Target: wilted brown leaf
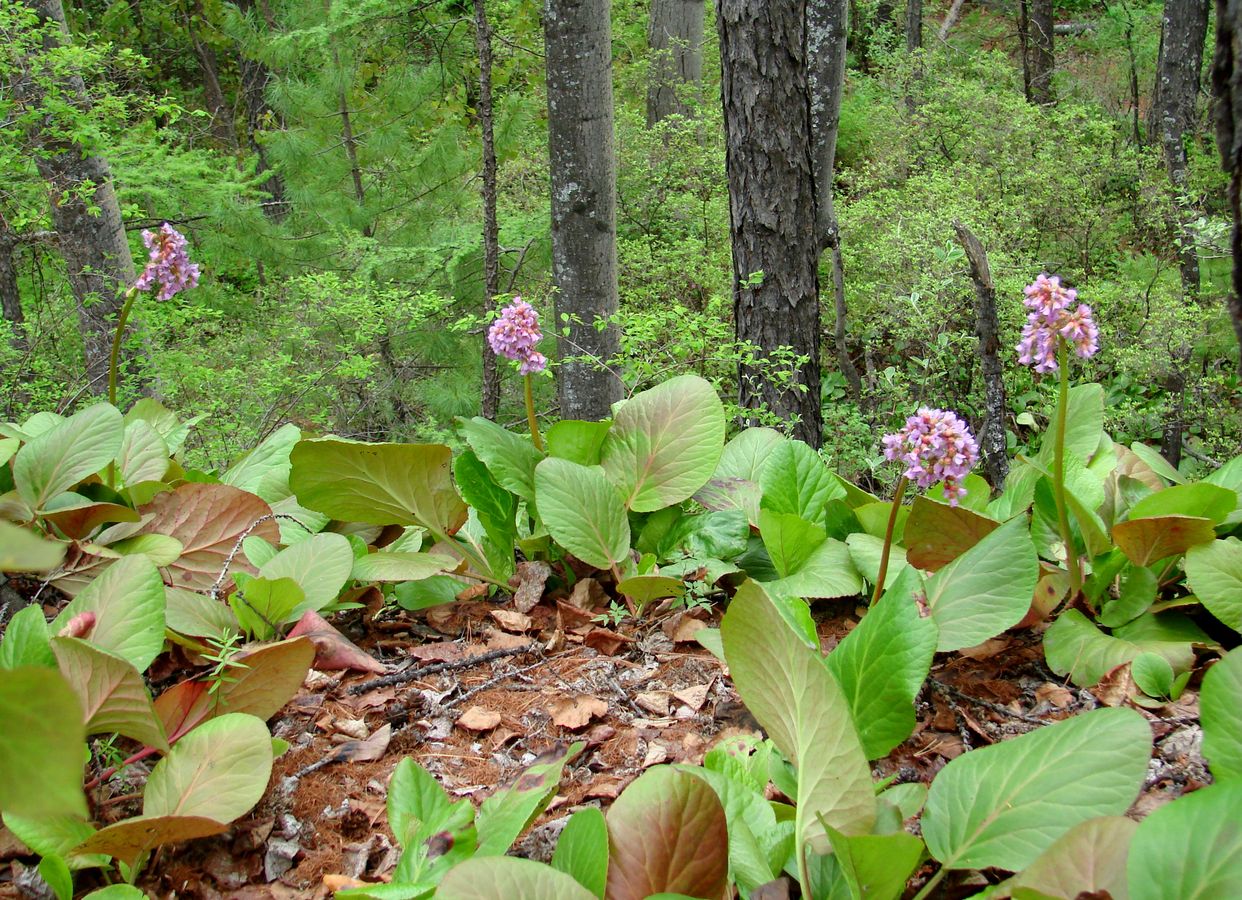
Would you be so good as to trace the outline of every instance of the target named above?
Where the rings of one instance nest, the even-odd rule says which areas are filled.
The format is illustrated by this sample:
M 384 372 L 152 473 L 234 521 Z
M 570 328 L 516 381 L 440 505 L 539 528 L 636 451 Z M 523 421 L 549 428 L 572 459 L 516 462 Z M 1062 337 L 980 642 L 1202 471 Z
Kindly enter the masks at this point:
M 523 633 L 531 630 L 534 626 L 532 618 L 528 615 L 512 610 L 499 609 L 490 611 L 489 615 L 506 631 L 518 633 Z
M 487 731 L 496 728 L 502 721 L 501 713 L 475 705 L 468 708 L 457 720 L 456 724 L 466 730 L 477 732 Z
M 387 671 L 383 665 L 360 649 L 316 612 L 312 610 L 305 613 L 289 633 L 289 638 L 307 636 L 316 648 L 314 668 L 325 671 L 344 670 L 348 669 L 382 674 Z
M 586 726 L 593 718 L 606 716 L 608 709 L 607 701 L 587 695 L 563 698 L 552 703 L 548 710 L 554 724 L 569 730 L 576 730 Z
M 513 606 L 518 612 L 529 613 L 541 600 L 551 569 L 548 563 L 541 561 L 524 561 L 517 564 L 517 573 L 514 577 L 518 585 L 513 600 Z

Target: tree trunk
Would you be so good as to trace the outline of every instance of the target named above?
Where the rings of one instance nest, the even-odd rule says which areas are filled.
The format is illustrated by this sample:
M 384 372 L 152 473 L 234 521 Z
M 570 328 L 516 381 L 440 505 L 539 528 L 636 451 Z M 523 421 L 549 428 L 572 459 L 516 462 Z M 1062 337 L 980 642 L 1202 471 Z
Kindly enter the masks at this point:
M 226 147 L 236 149 L 237 143 L 232 120 L 232 110 L 225 97 L 219 78 L 219 63 L 214 49 L 204 42 L 195 21 L 202 22 L 204 15 L 201 0 L 195 0 L 185 15 L 186 28 L 198 58 L 203 79 L 205 101 L 212 118 L 212 130 L 217 140 Z
M 24 315 L 22 307 L 14 256 L 16 245 L 16 237 L 6 224 L 0 223 L 0 311 L 12 330 L 12 345 L 20 351 L 25 349 Z
M 86 375 L 92 391 L 106 391 L 114 319 L 123 301 L 123 294 L 134 279 L 133 262 L 108 164 L 102 157 L 85 155 L 79 146 L 64 139 L 60 126 L 49 116 L 34 129 L 32 136 L 37 168 L 49 187 L 52 216 L 77 308 L 84 347 Z M 69 40 L 61 0 L 27 0 L 42 23 L 56 22 L 60 33 L 45 40 L 45 47 Z M 85 106 L 88 101 L 81 76 L 45 73 L 61 80 L 61 89 L 74 103 Z M 33 78 L 21 85 L 22 100 L 33 105 L 42 105 L 42 90 Z M 86 184 L 92 185 L 84 198 L 80 193 Z M 40 66 L 39 60 L 31 60 L 32 68 Z
M 907 0 L 905 27 L 907 52 L 913 52 L 922 47 L 923 7 L 923 0 Z
M 553 268 L 558 349 L 561 362 L 558 385 L 561 417 L 598 420 L 611 415 L 611 405 L 622 397 L 622 382 L 609 368 L 620 346 L 616 323 L 611 321 L 618 308 L 616 237 L 616 181 L 613 124 L 610 9 L 609 0 L 546 0 L 544 15 L 547 79 Z M 601 329 L 595 326 L 601 318 L 609 323 Z
M 818 448 L 822 434 L 819 355 L 818 259 L 821 245 L 816 233 L 816 204 L 810 129 L 810 100 L 807 82 L 805 2 L 797 0 L 720 0 L 719 21 L 723 99 L 734 274 L 734 310 L 738 340 L 754 343 L 765 358 L 784 346 L 806 360 L 796 370 L 794 383 L 785 390 L 766 379 L 762 369 L 739 364 L 739 404 L 745 409 L 765 408 L 783 419 L 797 419 L 792 434 Z
M 1048 105 L 1054 102 L 1052 79 L 1055 64 L 1053 14 L 1052 0 L 1030 0 L 1028 23 L 1029 28 L 1028 43 L 1031 58 L 1030 67 L 1030 101 L 1039 105 Z
M 491 33 L 484 0 L 474 0 L 477 51 L 479 62 L 479 96 L 477 105 L 482 143 L 483 246 L 484 254 L 484 319 L 489 322 L 495 307 L 495 297 L 499 292 L 499 249 L 497 211 L 497 165 L 494 141 L 492 98 L 492 64 Z M 496 355 L 488 341 L 484 339 L 482 350 L 482 413 L 485 418 L 495 421 L 498 412 L 500 392 L 500 381 Z
M 1031 82 L 1031 50 L 1029 37 L 1030 33 L 1030 21 L 1028 0 L 1019 0 L 1018 13 L 1018 32 L 1023 80 L 1024 98 L 1028 103 L 1032 103 Z
M 848 383 L 853 398 L 857 403 L 861 398 L 861 378 L 849 354 L 847 343 L 847 310 L 844 292 L 844 277 L 839 231 L 834 204 L 835 153 L 839 129 L 840 109 L 844 86 L 848 24 L 848 0 L 808 0 L 806 7 L 806 51 L 816 211 L 817 246 L 820 252 L 830 249 L 834 295 L 834 341 L 838 367 Z
M 647 99 L 647 122 L 650 127 L 672 114 L 687 115 L 689 111 L 677 92 L 682 85 L 699 83 L 702 76 L 702 45 L 704 34 L 705 0 L 652 0 L 648 34 L 650 54 L 650 68 Z
M 258 138 L 274 115 L 266 99 L 266 88 L 272 75 L 264 63 L 239 51 L 238 60 L 241 90 L 246 109 L 246 135 L 248 145 L 259 161 L 259 171 L 267 174 L 261 188 L 272 198 L 263 205 L 264 214 L 271 220 L 280 223 L 287 217 L 289 210 L 283 176 L 270 166 L 265 149 Z M 253 0 L 240 0 L 237 4 L 242 13 L 248 13 L 253 7 Z M 274 124 L 283 128 L 283 123 L 277 118 Z
M 358 205 L 360 215 L 365 216 L 365 205 L 366 197 L 359 160 L 346 89 L 343 84 L 338 90 L 338 112 L 342 125 L 342 144 L 346 152 L 355 199 Z M 335 73 L 340 73 L 342 65 L 335 35 L 331 31 L 332 0 L 324 0 L 325 25 L 328 30 L 328 39 Z M 360 230 L 365 238 L 373 235 L 373 224 L 366 220 Z
M 1227 299 L 1228 311 L 1242 351 L 1242 0 L 1216 0 L 1216 34 L 1212 74 L 1216 136 L 1223 167 L 1231 175 L 1227 196 L 1233 220 L 1232 241 L 1232 290 Z M 1240 351 L 1238 372 L 1242 375 L 1242 355 Z
M 988 480 L 994 489 L 1000 489 L 1004 484 L 1009 468 L 1004 424 L 1007 407 L 1006 392 L 1003 377 L 1003 365 L 999 355 L 1000 343 L 995 291 L 985 250 L 974 234 L 959 222 L 955 221 L 953 227 L 968 260 L 975 294 L 976 333 L 979 340 L 979 352 L 985 391 L 986 418 L 979 432 L 979 443 Z
M 1175 193 L 1174 210 L 1181 233 L 1179 255 L 1184 294 L 1197 297 L 1200 281 L 1198 258 L 1194 241 L 1186 226 L 1196 218 L 1185 200 L 1188 184 L 1188 165 L 1184 142 L 1185 133 L 1193 130 L 1195 118 L 1195 103 L 1200 87 L 1200 74 L 1208 17 L 1207 0 L 1165 0 L 1158 63 L 1151 113 L 1148 118 L 1148 138 L 1161 146 L 1167 171 Z

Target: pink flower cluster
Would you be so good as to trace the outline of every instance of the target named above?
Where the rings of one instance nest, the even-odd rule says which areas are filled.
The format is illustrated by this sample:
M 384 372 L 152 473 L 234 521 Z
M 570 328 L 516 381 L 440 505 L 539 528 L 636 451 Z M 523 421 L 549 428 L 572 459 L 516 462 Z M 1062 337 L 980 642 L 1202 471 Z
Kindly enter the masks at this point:
M 142 239 L 149 252 L 149 261 L 134 285 L 139 290 L 149 290 L 158 286 L 158 300 L 167 300 L 184 290 L 197 286 L 200 272 L 197 265 L 190 262 L 187 252 L 187 239 L 169 224 L 165 222 L 157 233 L 146 229 L 142 233 Z
M 536 312 L 531 305 L 517 296 L 500 314 L 490 327 L 487 338 L 492 350 L 498 355 L 521 362 L 520 373 L 526 375 L 543 371 L 547 365 L 546 357 L 534 349 L 542 337 Z
M 943 480 L 945 495 L 951 505 L 956 506 L 959 498 L 967 493 L 960 483 L 978 461 L 978 447 L 966 423 L 951 411 L 922 407 L 906 420 L 904 428 L 898 433 L 885 436 L 883 440 L 885 457 L 891 461 L 901 461 L 907 466 L 904 476 L 925 489 Z
M 1098 329 L 1093 320 L 1090 305 L 1076 303 L 1077 295 L 1076 290 L 1062 286 L 1059 277 L 1040 274 L 1034 282 L 1026 287 L 1024 304 L 1030 311 L 1017 348 L 1020 364 L 1033 365 L 1037 374 L 1058 371 L 1057 357 L 1060 339 L 1066 341 L 1078 357 L 1087 359 L 1098 351 Z

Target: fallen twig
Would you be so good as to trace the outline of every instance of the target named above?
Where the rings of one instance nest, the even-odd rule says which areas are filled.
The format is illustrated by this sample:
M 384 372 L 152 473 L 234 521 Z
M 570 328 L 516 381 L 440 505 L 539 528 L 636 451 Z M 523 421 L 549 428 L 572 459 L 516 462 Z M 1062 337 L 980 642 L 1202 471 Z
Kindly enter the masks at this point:
M 457 660 L 416 667 L 353 685 L 347 689 L 347 693 L 354 695 L 362 694 L 377 688 L 404 684 L 421 677 L 446 671 L 454 671 L 468 668 L 497 659 L 534 651 L 540 646 L 537 641 L 517 647 L 504 648 Z
M 962 700 L 979 706 L 1002 715 L 1037 725 L 1042 726 L 1050 724 L 1048 720 L 1022 713 L 1015 712 L 1002 705 L 980 698 L 968 695 L 945 683 L 929 678 L 928 682 L 933 688 Z

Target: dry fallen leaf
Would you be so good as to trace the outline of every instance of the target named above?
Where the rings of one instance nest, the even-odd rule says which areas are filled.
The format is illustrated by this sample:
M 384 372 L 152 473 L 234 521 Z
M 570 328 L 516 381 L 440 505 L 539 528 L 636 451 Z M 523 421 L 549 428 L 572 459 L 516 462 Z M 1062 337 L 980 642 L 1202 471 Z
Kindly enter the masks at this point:
M 1068 689 L 1051 682 L 1046 682 L 1035 689 L 1034 693 L 1037 700 L 1041 702 L 1047 702 L 1052 706 L 1059 709 L 1063 709 L 1073 702 L 1073 695 Z
M 513 600 L 513 606 L 519 613 L 529 613 L 539 602 L 542 597 L 546 583 L 551 573 L 551 569 L 548 563 L 541 561 L 524 561 L 517 564 L 517 573 L 511 581 L 517 580 L 517 588 Z
M 636 705 L 653 715 L 662 717 L 670 714 L 670 694 L 666 691 L 649 691 L 637 694 L 634 699 Z
M 710 683 L 706 684 L 696 685 L 673 693 L 673 697 L 692 710 L 696 712 L 702 707 L 707 697 L 710 687 Z
M 530 639 L 507 633 L 491 627 L 484 630 L 485 646 L 486 651 L 501 650 L 507 650 L 530 646 Z
M 957 651 L 962 655 L 975 660 L 982 660 L 991 658 L 1007 648 L 1011 644 L 1008 639 L 1000 637 L 988 640 L 976 646 L 962 649 Z
M 568 600 L 569 604 L 582 610 L 591 610 L 606 604 L 607 596 L 604 590 L 597 580 L 593 578 L 587 577 L 578 580 L 575 584 Z
M 595 779 L 584 794 L 584 798 L 595 798 L 609 800 L 615 800 L 632 779 L 614 776 Z
M 640 767 L 645 768 L 664 763 L 668 760 L 669 756 L 668 750 L 661 744 L 654 742 L 649 744 L 643 761 Z
M 632 639 L 605 628 L 593 626 L 583 634 L 583 643 L 600 654 L 613 657 L 626 643 L 633 643 Z
M 665 633 L 674 643 L 688 643 L 693 642 L 695 633 L 707 626 L 706 622 L 684 614 L 679 620 L 675 627 Z
M 507 632 L 523 633 L 532 630 L 534 624 L 531 616 L 513 610 L 500 609 L 490 611 L 489 615 Z
M 370 732 L 365 722 L 361 719 L 336 719 L 332 724 L 334 729 L 339 733 L 358 740 L 365 740 L 368 736 Z
M 1138 689 L 1132 677 L 1129 663 L 1125 663 L 1112 669 L 1092 688 L 1092 692 L 1102 704 L 1112 707 L 1119 707 L 1125 705 L 1129 699 L 1138 693 Z
M 502 720 L 501 713 L 475 705 L 467 709 L 457 720 L 456 724 L 464 729 L 477 732 L 487 731 L 496 728 Z
M 554 724 L 569 730 L 576 730 L 586 726 L 594 717 L 601 717 L 607 714 L 608 708 L 606 701 L 587 695 L 563 698 L 553 703 L 549 709 L 549 713 Z

